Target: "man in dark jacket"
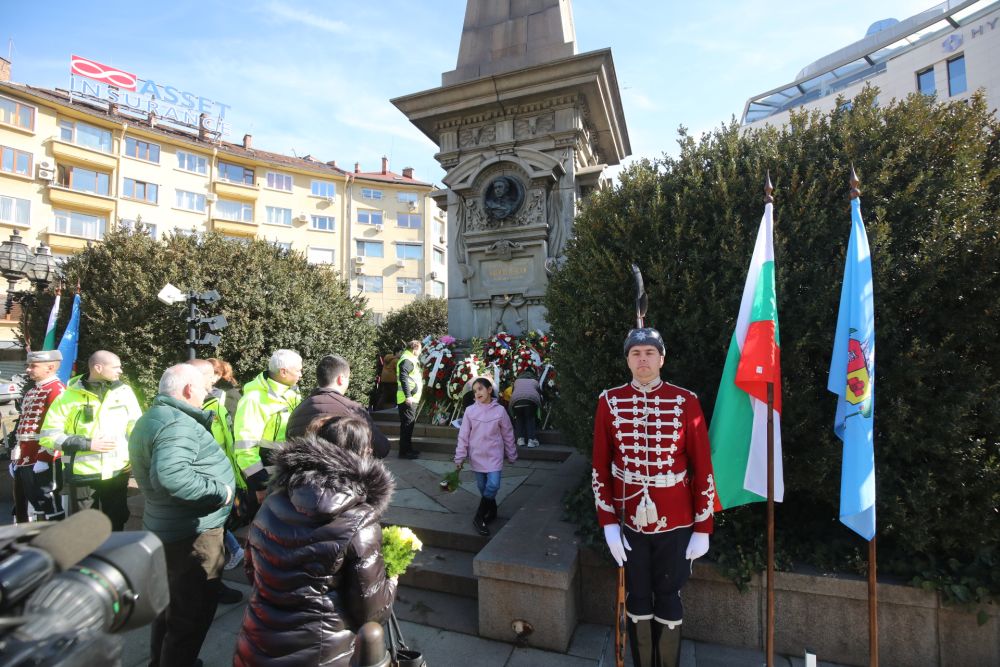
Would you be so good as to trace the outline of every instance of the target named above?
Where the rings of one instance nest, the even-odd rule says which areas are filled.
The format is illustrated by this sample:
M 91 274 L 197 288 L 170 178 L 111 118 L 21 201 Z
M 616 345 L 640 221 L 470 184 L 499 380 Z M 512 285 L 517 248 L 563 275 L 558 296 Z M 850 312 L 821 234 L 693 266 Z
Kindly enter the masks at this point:
M 346 359 L 337 355 L 327 355 L 320 360 L 317 367 L 317 386 L 305 400 L 295 408 L 289 419 L 286 432 L 288 438 L 305 435 L 311 423 L 316 419 L 322 417 L 340 417 L 355 416 L 367 420 L 372 436 L 371 449 L 376 458 L 384 458 L 390 451 L 390 441 L 377 427 L 366 409 L 360 404 L 344 396 L 350 381 L 350 366 Z
M 194 666 L 218 604 L 220 577 L 224 562 L 223 527 L 230 510 L 235 484 L 232 466 L 210 432 L 213 415 L 200 409 L 206 394 L 206 383 L 200 371 L 187 363 L 167 368 L 160 380 L 159 391 L 150 408 L 136 423 L 129 439 L 129 452 L 135 478 L 145 497 L 143 527 L 157 535 L 164 544 L 170 595 L 170 605 L 152 624 L 150 666 Z

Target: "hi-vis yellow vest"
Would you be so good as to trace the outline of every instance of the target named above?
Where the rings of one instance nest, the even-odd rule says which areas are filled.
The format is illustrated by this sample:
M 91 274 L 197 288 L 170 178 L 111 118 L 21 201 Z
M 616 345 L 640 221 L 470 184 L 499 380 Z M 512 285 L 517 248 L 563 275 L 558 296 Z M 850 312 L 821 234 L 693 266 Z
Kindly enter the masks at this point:
M 397 405 L 405 402 L 407 398 L 403 391 L 402 378 L 402 373 L 400 366 L 403 361 L 410 361 L 412 365 L 412 369 L 408 375 L 416 387 L 416 393 L 411 397 L 419 404 L 422 392 L 423 379 L 419 359 L 407 348 L 401 355 L 396 364 L 397 384 L 397 390 L 396 399 Z

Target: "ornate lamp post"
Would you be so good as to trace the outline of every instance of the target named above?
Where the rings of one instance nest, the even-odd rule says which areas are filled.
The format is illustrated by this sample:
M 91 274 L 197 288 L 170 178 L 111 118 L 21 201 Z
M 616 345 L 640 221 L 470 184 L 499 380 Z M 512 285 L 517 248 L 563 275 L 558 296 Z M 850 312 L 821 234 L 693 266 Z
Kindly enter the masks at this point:
M 28 272 L 28 279 L 40 290 L 44 290 L 52 280 L 56 278 L 59 270 L 57 262 L 53 256 L 49 247 L 45 243 L 41 243 L 34 251 L 33 265 Z
M 16 229 L 11 235 L 10 239 L 0 244 L 0 273 L 8 282 L 8 287 L 4 311 L 4 315 L 9 314 L 14 301 L 16 283 L 27 277 L 34 264 L 34 258 Z

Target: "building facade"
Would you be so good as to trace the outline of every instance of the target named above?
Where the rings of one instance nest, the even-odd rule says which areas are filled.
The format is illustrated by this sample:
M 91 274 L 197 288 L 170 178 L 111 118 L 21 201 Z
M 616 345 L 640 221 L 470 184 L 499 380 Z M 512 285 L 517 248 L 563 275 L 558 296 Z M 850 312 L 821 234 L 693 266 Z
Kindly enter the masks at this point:
M 144 225 L 155 238 L 168 233 L 199 234 L 213 231 L 236 240 L 259 238 L 304 255 L 312 263 L 330 265 L 350 281 L 352 295 L 364 292 L 377 323 L 388 313 L 423 295 L 445 296 L 447 253 L 444 215 L 430 196 L 434 185 L 415 179 L 411 167 L 394 174 L 385 157 L 378 171 L 347 170 L 311 157 L 293 157 L 254 148 L 250 134 L 239 144 L 227 142 L 198 125 L 189 126 L 107 104 L 75 98 L 65 91 L 42 89 L 15 83 L 0 75 L 0 236 L 4 241 L 16 230 L 30 247 L 46 243 L 56 257 L 73 254 L 102 239 L 114 224 Z M 0 321 L 0 343 L 13 341 L 18 319 L 16 310 Z
M 746 102 L 741 123 L 749 127 L 786 125 L 791 111 L 804 108 L 827 112 L 833 110 L 840 95 L 851 100 L 868 83 L 879 88 L 878 100 L 902 99 L 915 92 L 934 95 L 941 101 L 964 100 L 980 89 L 984 91 L 989 108 L 996 110 L 1000 102 L 1000 3 L 995 0 L 950 0 L 902 21 L 889 19 L 873 24 L 863 39 L 824 57 L 804 68 L 793 82 L 758 95 Z

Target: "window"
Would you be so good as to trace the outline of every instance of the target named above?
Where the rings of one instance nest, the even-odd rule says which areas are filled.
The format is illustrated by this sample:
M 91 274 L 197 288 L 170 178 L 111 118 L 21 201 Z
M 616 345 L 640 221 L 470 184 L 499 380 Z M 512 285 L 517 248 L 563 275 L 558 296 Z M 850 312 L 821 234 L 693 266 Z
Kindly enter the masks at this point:
M 27 176 L 31 176 L 32 168 L 32 154 L 18 149 L 4 146 L 0 146 L 0 171 Z
M 271 242 L 275 247 L 287 253 L 292 251 L 292 242 L 283 242 L 275 240 Z
M 383 214 L 381 211 L 365 210 L 358 210 L 358 223 L 362 224 L 379 225 L 383 224 Z
M 384 257 L 384 244 L 380 241 L 371 241 L 357 240 L 356 245 L 357 255 L 363 257 L 381 258 Z
M 967 91 L 967 87 L 966 72 L 964 56 L 960 56 L 947 62 L 947 66 L 949 90 L 949 96 L 954 96 Z
M 124 229 L 137 231 L 141 229 L 147 233 L 154 241 L 157 237 L 157 226 L 154 224 L 133 219 L 120 219 L 120 224 Z
M 103 239 L 106 229 L 107 222 L 105 218 L 98 216 L 71 211 L 57 209 L 53 211 L 55 218 L 55 229 L 57 233 L 97 240 Z
M 104 195 L 108 195 L 110 190 L 110 175 L 105 173 L 74 166 L 58 165 L 58 182 L 61 186 L 78 191 Z
M 433 264 L 437 266 L 445 266 L 445 253 L 442 249 L 434 248 L 432 251 Z
M 359 277 L 358 285 L 361 290 L 367 293 L 383 293 L 383 276 L 369 276 L 365 275 Z
M 280 190 L 290 192 L 292 191 L 293 180 L 291 175 L 274 172 L 267 172 L 266 178 L 267 188 Z M 252 183 L 252 171 L 251 173 L 251 185 Z
M 396 258 L 400 260 L 418 260 L 422 259 L 423 253 L 423 248 L 421 244 L 416 244 L 396 243 Z
M 919 92 L 925 95 L 934 95 L 936 91 L 934 75 L 934 68 L 929 68 L 917 73 L 917 88 Z
M 418 278 L 397 278 L 397 294 L 405 294 L 416 295 L 422 293 L 422 281 Z
M 435 280 L 431 282 L 431 292 L 432 296 L 440 298 L 445 298 L 445 284 L 440 281 Z
M 419 214 L 405 214 L 401 213 L 397 215 L 397 226 L 404 228 L 419 229 L 422 227 L 422 216 Z
M 270 206 L 266 206 L 266 222 L 270 224 L 288 226 L 292 226 L 292 210 L 289 208 L 283 208 Z
M 122 196 L 126 198 L 149 202 L 155 204 L 158 200 L 158 185 L 129 178 L 124 179 Z
M 417 203 L 418 199 L 417 193 L 407 192 L 401 192 L 397 194 L 397 201 L 401 203 Z
M 197 212 L 205 212 L 206 208 L 206 196 L 203 194 L 180 190 L 176 190 L 176 200 L 175 204 L 176 208 Z
M 253 223 L 253 205 L 249 203 L 233 200 L 219 199 L 213 209 L 213 217 L 231 221 Z
M 248 185 L 254 185 L 254 171 L 241 165 L 219 161 L 217 167 L 218 179 Z
M 160 146 L 156 144 L 130 137 L 125 137 L 125 155 L 135 158 L 157 163 L 159 163 L 160 155 Z
M 309 247 L 307 253 L 307 261 L 312 264 L 333 264 L 335 260 L 335 249 L 314 247 Z
M 0 195 L 0 222 L 26 226 L 30 225 L 30 200 Z
M 207 170 L 208 162 L 206 157 L 183 151 L 177 151 L 178 168 L 182 170 L 200 174 L 207 175 Z
M 34 131 L 35 112 L 35 108 L 9 98 L 4 97 L 0 97 L 0 123 Z
M 311 193 L 313 196 L 326 197 L 336 197 L 336 185 L 333 181 L 315 180 L 311 180 Z
M 433 229 L 433 233 L 436 238 L 442 243 L 446 243 L 446 235 L 445 224 L 443 220 L 437 219 L 432 220 Z
M 369 188 L 361 188 L 361 194 L 362 198 L 366 199 L 375 200 L 383 200 L 383 191 Z
M 85 147 L 109 153 L 112 149 L 112 136 L 111 131 L 78 121 L 64 119 L 59 121 L 60 137 L 64 141 Z
M 335 231 L 335 218 L 332 216 L 321 216 L 313 215 L 311 218 L 311 228 L 314 230 L 331 232 Z

